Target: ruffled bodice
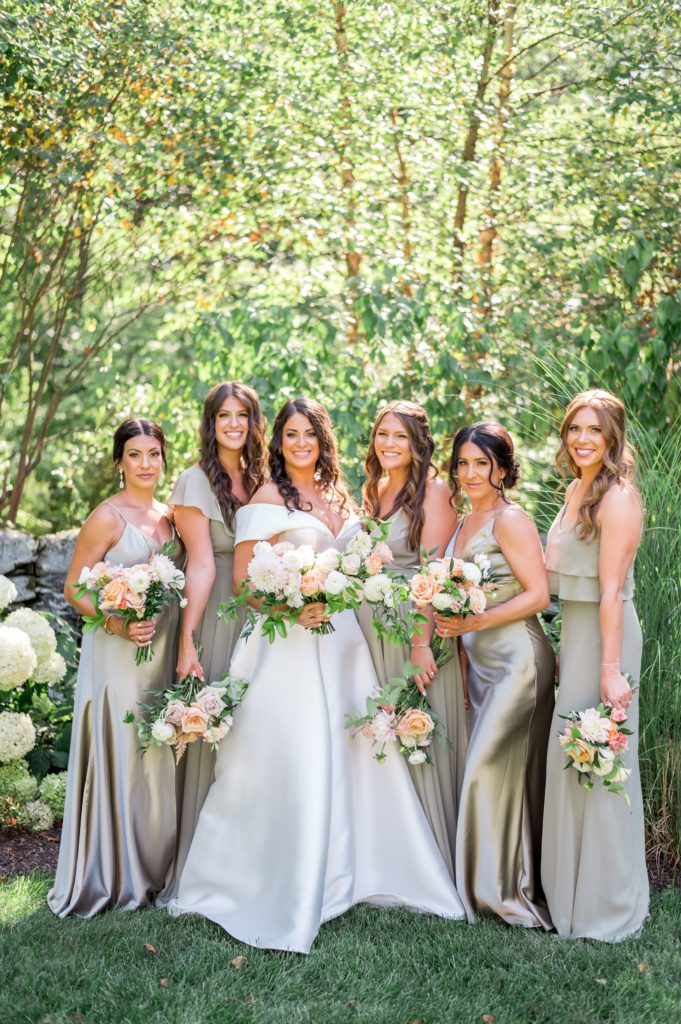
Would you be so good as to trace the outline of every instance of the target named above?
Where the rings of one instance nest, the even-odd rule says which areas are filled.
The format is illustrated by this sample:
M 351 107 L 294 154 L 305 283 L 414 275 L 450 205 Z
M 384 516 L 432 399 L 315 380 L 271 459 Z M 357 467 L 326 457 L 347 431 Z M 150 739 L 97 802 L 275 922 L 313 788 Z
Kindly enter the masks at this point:
M 579 538 L 575 523 L 563 528 L 561 524 L 565 510 L 565 504 L 552 524 L 547 538 L 546 561 L 551 593 L 566 601 L 600 602 L 599 561 L 600 542 L 598 536 L 588 542 Z M 623 600 L 632 600 L 634 590 L 633 559 L 627 573 L 621 593 Z
M 170 507 L 191 507 L 199 509 L 210 521 L 211 542 L 216 560 L 232 555 L 235 543 L 233 530 L 225 524 L 218 500 L 212 490 L 207 476 L 202 468 L 197 464 L 189 468 L 180 475 L 174 487 L 169 503 Z
M 256 503 L 237 510 L 235 525 L 235 545 L 247 541 L 270 540 L 274 537 L 282 541 L 287 541 L 297 546 L 305 544 L 310 545 L 316 552 L 332 547 L 342 551 L 351 537 L 360 530 L 360 521 L 355 512 L 350 512 L 338 535 L 334 535 L 328 526 L 309 512 L 298 510 L 289 510 L 283 506 L 266 503 Z

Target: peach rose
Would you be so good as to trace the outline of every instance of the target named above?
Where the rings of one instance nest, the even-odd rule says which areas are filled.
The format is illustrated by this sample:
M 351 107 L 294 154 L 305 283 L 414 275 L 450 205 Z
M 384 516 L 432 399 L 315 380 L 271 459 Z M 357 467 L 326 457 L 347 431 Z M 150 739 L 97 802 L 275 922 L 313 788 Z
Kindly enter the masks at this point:
M 434 730 L 434 722 L 428 712 L 418 709 L 408 709 L 400 719 L 395 730 L 397 734 L 406 744 L 411 743 L 417 745 L 424 744 L 430 737 Z
M 210 716 L 201 708 L 196 705 L 190 705 L 185 711 L 182 716 L 181 727 L 183 733 L 202 735 L 207 729 Z
M 304 597 L 312 597 L 320 592 L 322 585 L 321 574 L 315 567 L 302 575 L 300 582 L 300 590 Z
M 128 608 L 128 600 L 131 595 L 127 582 L 124 578 L 115 578 L 105 585 L 101 592 L 100 605 L 107 608 L 124 609 Z
M 487 603 L 486 595 L 484 593 L 480 588 L 472 587 L 468 594 L 471 612 L 474 614 L 480 614 L 485 611 Z
M 383 563 L 380 557 L 378 557 L 375 553 L 371 553 L 364 561 L 364 565 L 369 575 L 374 576 L 381 572 Z
M 375 546 L 371 554 L 379 559 L 382 564 L 388 564 L 393 561 L 393 553 L 387 544 L 380 540 Z
M 451 561 L 450 575 L 453 577 L 465 577 L 464 568 L 465 564 L 463 560 L 459 558 L 452 558 Z
M 576 749 L 570 753 L 574 767 L 581 771 L 589 771 L 594 761 L 595 750 L 592 746 L 579 739 L 573 741 Z
M 626 750 L 628 743 L 628 737 L 620 732 L 610 736 L 607 744 L 611 750 L 616 752 Z
M 431 576 L 424 573 L 417 573 L 412 577 L 410 586 L 411 590 L 411 600 L 419 607 L 430 605 L 432 598 L 440 589 L 437 583 Z

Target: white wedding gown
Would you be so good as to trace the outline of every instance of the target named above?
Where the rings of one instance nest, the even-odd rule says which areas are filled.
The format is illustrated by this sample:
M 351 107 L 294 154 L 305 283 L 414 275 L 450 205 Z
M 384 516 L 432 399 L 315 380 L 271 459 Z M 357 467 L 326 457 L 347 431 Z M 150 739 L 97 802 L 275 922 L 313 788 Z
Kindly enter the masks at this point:
M 321 924 L 361 901 L 384 906 L 400 905 L 449 918 L 463 919 L 463 908 L 411 783 L 407 764 L 395 748 L 382 765 L 375 761 L 369 741 L 344 729 L 345 713 L 362 707 L 377 682 L 369 651 L 353 611 L 333 615 L 334 633 L 320 637 L 298 625 L 291 626 L 288 637 L 269 644 L 257 626 L 250 638 L 237 641 L 229 672 L 252 683 L 243 704 L 237 709 L 232 733 L 219 746 L 215 779 L 202 809 L 171 914 L 199 913 L 221 925 L 232 936 L 254 946 L 308 953 Z M 337 538 L 312 514 L 269 504 L 256 504 L 237 511 L 236 542 L 274 538 L 315 547 L 342 549 L 360 525 L 353 513 Z

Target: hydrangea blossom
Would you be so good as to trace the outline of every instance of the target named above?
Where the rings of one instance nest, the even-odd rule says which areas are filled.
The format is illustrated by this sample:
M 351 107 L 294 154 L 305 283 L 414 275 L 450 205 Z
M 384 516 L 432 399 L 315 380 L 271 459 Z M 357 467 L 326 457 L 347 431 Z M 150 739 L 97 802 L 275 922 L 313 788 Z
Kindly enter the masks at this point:
M 0 713 L 0 763 L 6 763 L 19 759 L 32 750 L 35 744 L 36 734 L 34 726 L 28 714 L 6 711 Z
M 0 766 L 0 800 L 7 797 L 20 804 L 24 804 L 35 797 L 38 787 L 37 781 L 31 774 L 25 760 L 19 759 Z
M 13 582 L 4 575 L 0 575 L 0 610 L 3 610 L 16 600 L 17 595 L 17 591 Z
M 52 656 L 56 651 L 57 645 L 56 635 L 44 616 L 28 608 L 20 608 L 10 614 L 5 621 L 5 625 L 19 629 L 28 635 L 37 659 L 37 672 L 41 675 Z
M 31 640 L 25 631 L 3 623 L 0 627 L 0 690 L 10 690 L 22 685 L 33 675 L 36 670 L 38 662 Z

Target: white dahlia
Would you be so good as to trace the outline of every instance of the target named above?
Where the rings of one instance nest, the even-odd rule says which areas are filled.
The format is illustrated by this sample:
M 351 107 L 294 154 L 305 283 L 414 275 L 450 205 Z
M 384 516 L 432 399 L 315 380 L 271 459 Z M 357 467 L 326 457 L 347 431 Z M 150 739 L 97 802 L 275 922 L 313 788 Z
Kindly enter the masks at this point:
M 24 684 L 36 671 L 38 660 L 29 636 L 22 629 L 2 624 L 0 628 L 0 690 L 10 690 Z

